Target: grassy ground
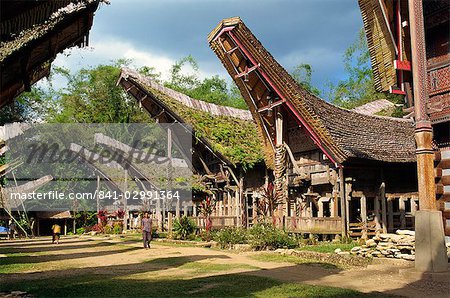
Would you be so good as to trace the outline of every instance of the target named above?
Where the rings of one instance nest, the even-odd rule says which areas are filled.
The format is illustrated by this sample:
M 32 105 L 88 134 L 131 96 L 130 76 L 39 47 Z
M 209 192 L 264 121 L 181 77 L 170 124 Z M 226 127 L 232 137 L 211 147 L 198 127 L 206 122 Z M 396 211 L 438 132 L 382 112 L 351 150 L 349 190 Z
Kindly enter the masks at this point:
M 185 250 L 198 250 L 180 245 L 162 246 L 154 242 L 152 250 L 142 250 L 135 241 L 126 242 L 120 241 L 115 243 L 72 238 L 59 245 L 51 245 L 46 242 L 36 241 L 27 245 L 23 243 L 0 246 L 0 292 L 24 291 L 39 297 L 55 297 L 144 296 L 177 297 L 181 296 L 212 297 L 236 296 L 243 297 L 315 297 L 322 296 L 345 297 L 357 296 L 362 293 L 352 290 L 279 281 L 265 276 L 254 276 L 251 272 L 261 272 L 261 268 L 253 264 L 253 259 L 239 256 L 239 260 L 231 261 L 229 256 L 214 250 L 204 250 L 208 255 L 185 255 Z M 314 262 L 293 257 L 261 254 L 255 260 L 262 262 L 284 261 L 294 264 L 306 264 L 313 265 Z
M 87 275 L 61 279 L 52 279 L 36 280 L 32 282 L 4 285 L 0 286 L 2 291 L 12 288 L 22 290 L 40 297 L 77 297 L 81 296 L 98 297 L 117 297 L 121 296 L 136 297 L 150 296 L 169 297 L 282 297 L 359 297 L 360 293 L 350 290 L 318 286 L 314 286 L 291 283 L 285 283 L 268 278 L 237 274 L 229 274 L 216 276 L 187 279 L 181 279 L 176 276 L 169 276 L 163 279 L 159 278 L 151 279 L 127 279 L 115 278 L 108 275 Z
M 351 243 L 347 244 L 339 243 L 321 242 L 316 245 L 309 245 L 298 248 L 298 250 L 307 251 L 311 251 L 325 253 L 334 253 L 335 249 L 339 248 L 343 251 L 349 251 L 354 247 L 358 245 L 355 243 Z
M 318 266 L 329 269 L 345 269 L 345 267 L 328 263 L 321 262 L 317 262 L 317 261 L 312 259 L 302 258 L 295 256 L 289 255 L 285 255 L 274 253 L 262 253 L 251 256 L 252 259 L 259 261 L 268 262 L 289 263 L 296 264 L 300 264 L 314 266 Z

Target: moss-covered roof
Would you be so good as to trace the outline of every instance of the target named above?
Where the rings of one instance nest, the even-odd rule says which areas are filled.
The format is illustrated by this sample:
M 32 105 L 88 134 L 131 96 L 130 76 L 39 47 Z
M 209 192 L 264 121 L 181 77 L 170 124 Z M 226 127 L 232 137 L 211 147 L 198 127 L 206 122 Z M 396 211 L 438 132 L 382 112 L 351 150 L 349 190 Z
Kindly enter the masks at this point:
M 264 160 L 260 139 L 257 133 L 256 126 L 248 111 L 234 108 L 221 106 L 193 99 L 185 95 L 155 83 L 151 78 L 143 76 L 129 69 L 122 69 L 122 76 L 126 76 L 128 80 L 133 82 L 141 86 L 153 100 L 163 104 L 173 113 L 183 120 L 183 122 L 192 126 L 194 133 L 197 138 L 204 138 L 211 146 L 213 151 L 218 152 L 226 158 L 234 165 L 239 165 L 245 168 L 250 168 L 257 163 L 265 161 Z

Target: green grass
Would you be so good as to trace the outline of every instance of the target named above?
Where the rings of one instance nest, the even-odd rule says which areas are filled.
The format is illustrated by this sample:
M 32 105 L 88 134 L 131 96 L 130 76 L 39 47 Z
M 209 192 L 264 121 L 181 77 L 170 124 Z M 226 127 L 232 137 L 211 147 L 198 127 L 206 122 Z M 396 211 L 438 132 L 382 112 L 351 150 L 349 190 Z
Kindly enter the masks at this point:
M 341 243 L 320 243 L 316 245 L 309 245 L 298 248 L 298 250 L 305 251 L 311 251 L 323 253 L 334 253 L 335 249 L 339 248 L 343 251 L 349 251 L 358 244 L 354 243 L 345 244 Z
M 173 247 L 199 247 L 194 244 L 188 243 L 180 243 L 170 242 L 154 241 L 156 242 L 151 242 L 151 246 L 153 244 L 160 246 Z
M 34 263 L 29 263 L 9 264 L 3 264 L 0 260 L 0 274 L 5 274 L 18 273 L 26 271 L 34 270 L 40 267 L 38 265 Z
M 249 258 L 251 258 L 258 261 L 267 262 L 288 263 L 299 264 L 318 266 L 329 269 L 334 269 L 338 268 L 343 269 L 339 266 L 334 264 L 329 263 L 319 262 L 317 260 L 305 258 L 301 258 L 296 256 L 288 255 L 284 255 L 276 253 L 259 253 L 261 254 L 254 255 Z
M 0 284 L 0 291 L 10 291 L 14 290 L 25 291 L 39 297 L 124 297 L 142 297 L 146 296 L 171 297 L 312 297 L 328 296 L 337 297 L 359 297 L 363 294 L 352 290 L 320 286 L 315 286 L 281 282 L 269 278 L 238 274 L 230 274 L 217 276 L 188 279 L 180 279 L 173 277 L 165 279 L 151 279 L 145 280 L 116 278 L 106 275 L 90 275 L 67 277 L 54 279 L 34 280 L 5 284 Z
M 259 269 L 259 267 L 253 266 L 246 264 L 221 263 L 203 262 L 191 262 L 183 264 L 183 265 L 177 268 L 181 269 L 185 269 L 190 270 L 196 273 L 197 274 L 214 272 L 231 270 L 236 269 Z

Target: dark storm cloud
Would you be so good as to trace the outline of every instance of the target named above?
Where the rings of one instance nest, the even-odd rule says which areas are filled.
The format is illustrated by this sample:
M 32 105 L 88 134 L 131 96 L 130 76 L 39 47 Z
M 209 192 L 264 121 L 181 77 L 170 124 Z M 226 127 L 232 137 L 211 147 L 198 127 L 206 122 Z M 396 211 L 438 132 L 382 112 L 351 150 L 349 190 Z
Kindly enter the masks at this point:
M 196 57 L 204 71 L 208 73 L 224 73 L 223 67 L 209 48 L 206 39 L 207 34 L 214 28 L 221 19 L 234 16 L 240 16 L 252 31 L 283 66 L 290 71 L 298 63 L 310 63 L 314 68 L 313 81 L 320 87 L 328 80 L 335 81 L 342 76 L 342 56 L 346 48 L 357 37 L 357 33 L 362 25 L 361 17 L 356 0 L 300 0 L 296 1 L 280 0 L 249 0 L 245 1 L 205 0 L 163 0 L 159 1 L 143 0 L 111 0 L 111 5 L 101 7 L 96 16 L 91 34 L 91 42 L 93 46 L 106 38 L 110 38 L 132 44 L 137 49 L 157 55 L 163 55 L 175 60 L 190 54 Z

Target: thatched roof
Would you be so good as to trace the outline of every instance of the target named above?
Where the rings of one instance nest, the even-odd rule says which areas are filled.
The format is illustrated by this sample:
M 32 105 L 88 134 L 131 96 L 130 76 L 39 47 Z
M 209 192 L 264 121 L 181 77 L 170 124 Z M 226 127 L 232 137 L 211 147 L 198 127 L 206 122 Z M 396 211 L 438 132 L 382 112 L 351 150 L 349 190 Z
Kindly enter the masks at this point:
M 240 69 L 248 57 L 242 57 L 247 54 L 258 66 L 255 71 L 259 78 L 263 78 L 273 86 L 280 98 L 285 99 L 283 106 L 294 113 L 316 138 L 317 145 L 322 148 L 338 163 L 342 163 L 351 159 L 364 159 L 387 162 L 415 162 L 415 150 L 413 124 L 408 120 L 366 115 L 334 106 L 303 89 L 272 56 L 238 17 L 222 21 L 207 37 L 211 47 L 218 56 L 240 89 L 243 96 L 247 103 L 260 131 L 267 149 L 269 141 L 264 131 L 264 124 L 255 106 L 254 99 L 249 96 L 243 80 L 236 77 L 236 63 Z M 220 32 L 225 32 L 229 36 L 228 31 L 242 46 L 241 52 L 235 50 L 229 60 L 227 57 L 225 51 L 220 42 L 225 42 L 227 37 L 216 38 Z
M 195 137 L 204 139 L 210 146 L 212 150 L 218 153 L 227 159 L 231 164 L 246 167 L 251 167 L 255 164 L 264 161 L 259 139 L 257 135 L 256 128 L 249 111 L 230 107 L 222 106 L 191 98 L 181 93 L 165 87 L 157 83 L 149 77 L 144 76 L 130 69 L 122 69 L 121 77 L 141 88 L 151 100 L 162 106 L 165 111 L 175 117 L 179 122 L 188 124 L 192 127 Z
M 0 48 L 1 84 L 0 88 L 1 94 L 0 107 L 9 103 L 24 90 L 28 90 L 32 84 L 49 74 L 50 64 L 57 55 L 65 49 L 74 46 L 81 46 L 87 44 L 89 31 L 92 25 L 94 12 L 102 0 L 69 0 L 49 1 L 43 0 L 41 1 L 1 1 L 1 14 L 0 31 L 1 37 Z
M 71 219 L 73 218 L 70 212 L 71 211 L 65 210 L 67 211 L 40 211 L 36 212 L 36 217 L 40 219 Z

